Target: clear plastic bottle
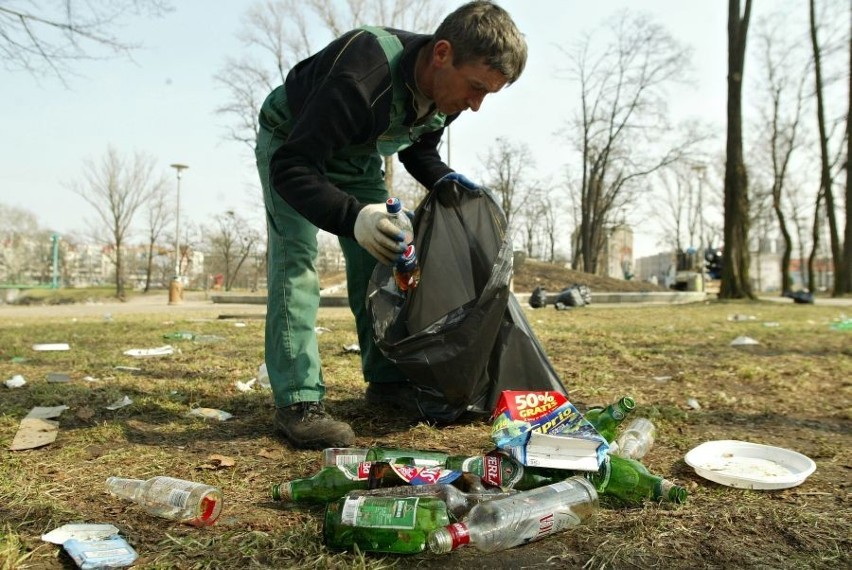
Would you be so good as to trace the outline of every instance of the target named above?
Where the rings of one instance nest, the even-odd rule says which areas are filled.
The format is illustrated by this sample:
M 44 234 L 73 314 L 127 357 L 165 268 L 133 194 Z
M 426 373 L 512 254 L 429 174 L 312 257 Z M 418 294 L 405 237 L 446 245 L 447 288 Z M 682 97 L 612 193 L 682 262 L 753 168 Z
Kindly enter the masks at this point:
M 106 481 L 106 486 L 111 494 L 137 503 L 149 514 L 199 527 L 213 525 L 221 513 L 223 498 L 220 490 L 210 485 L 163 476 L 157 476 L 146 480 L 110 477 Z
M 598 505 L 598 497 L 594 486 L 581 476 L 575 476 L 564 481 L 516 494 L 510 497 L 482 503 L 475 506 L 464 521 L 445 526 L 430 533 L 428 543 L 431 552 L 440 554 L 449 552 L 469 543 L 484 552 L 493 552 L 534 541 L 583 523 L 591 517 Z
M 409 244 L 403 254 L 400 260 L 394 265 L 393 272 L 396 283 L 400 291 L 404 292 L 415 289 L 419 285 L 420 279 L 420 269 L 418 265 L 415 248 L 414 244 Z
M 616 441 L 617 445 L 616 449 L 612 454 L 628 458 L 639 460 L 643 458 L 654 444 L 655 438 L 655 425 L 649 420 L 645 418 L 636 418 L 629 423 L 618 437 Z
M 396 197 L 387 198 L 386 205 L 386 209 L 392 223 L 402 230 L 405 234 L 404 243 L 409 244 L 414 241 L 413 225 L 402 207 L 401 201 Z
M 390 496 L 401 497 L 424 497 L 437 498 L 443 500 L 451 517 L 455 520 L 461 520 L 476 504 L 511 496 L 517 492 L 509 489 L 505 491 L 498 488 L 483 489 L 479 492 L 467 493 L 451 484 L 427 484 L 402 487 L 391 487 L 368 490 L 358 490 L 349 492 L 346 497 L 355 498 L 364 496 L 375 497 L 386 497 Z

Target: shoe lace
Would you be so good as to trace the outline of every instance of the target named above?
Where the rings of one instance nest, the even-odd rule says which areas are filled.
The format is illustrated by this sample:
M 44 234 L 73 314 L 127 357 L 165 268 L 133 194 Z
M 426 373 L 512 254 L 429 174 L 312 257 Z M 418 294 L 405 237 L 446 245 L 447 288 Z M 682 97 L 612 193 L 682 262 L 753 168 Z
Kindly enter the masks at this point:
M 306 420 L 313 416 L 324 417 L 327 415 L 321 402 L 304 402 L 302 409 L 302 421 Z

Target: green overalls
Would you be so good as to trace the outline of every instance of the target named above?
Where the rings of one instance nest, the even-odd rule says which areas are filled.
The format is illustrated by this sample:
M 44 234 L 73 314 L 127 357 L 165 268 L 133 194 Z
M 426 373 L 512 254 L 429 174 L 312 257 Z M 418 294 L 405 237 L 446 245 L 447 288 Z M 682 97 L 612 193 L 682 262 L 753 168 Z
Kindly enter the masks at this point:
M 316 269 L 318 228 L 293 209 L 271 186 L 269 178 L 269 161 L 277 149 L 285 142 L 290 130 L 290 115 L 285 88 L 283 84 L 273 91 L 263 104 L 256 150 L 257 164 L 264 195 L 268 234 L 268 296 L 265 335 L 265 358 L 276 407 L 282 407 L 301 402 L 322 401 L 325 391 L 315 328 L 320 296 L 319 280 Z M 393 99 L 389 127 L 374 144 L 357 145 L 338 152 L 326 164 L 326 173 L 330 182 L 362 203 L 383 203 L 388 197 L 383 176 L 381 155 L 389 156 L 408 147 L 424 133 L 442 128 L 446 117 L 439 113 L 416 127 L 405 126 L 407 91 L 400 68 L 403 46 L 397 37 L 380 28 L 364 27 L 362 29 L 376 36 L 387 57 L 393 85 Z M 383 356 L 374 343 L 371 324 L 365 306 L 367 286 L 377 261 L 353 239 L 340 237 L 339 242 L 345 258 L 349 306 L 356 319 L 363 375 L 368 382 L 398 382 L 406 379 L 401 372 Z

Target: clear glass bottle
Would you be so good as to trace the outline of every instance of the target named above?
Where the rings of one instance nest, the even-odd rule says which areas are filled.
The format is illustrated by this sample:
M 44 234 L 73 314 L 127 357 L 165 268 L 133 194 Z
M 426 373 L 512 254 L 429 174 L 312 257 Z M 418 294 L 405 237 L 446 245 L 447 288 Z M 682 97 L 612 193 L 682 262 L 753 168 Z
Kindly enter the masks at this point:
M 221 491 L 217 488 L 209 485 L 163 476 L 158 476 L 145 480 L 111 477 L 105 481 L 110 494 L 135 502 L 150 514 L 199 527 L 213 525 L 221 513 L 223 499 Z
M 641 504 L 644 500 L 663 501 L 683 504 L 687 497 L 687 491 L 682 487 L 662 477 L 651 474 L 641 462 L 633 459 L 609 455 L 600 469 L 597 473 L 592 473 L 585 475 L 595 486 L 598 493 L 602 496 L 611 496 L 627 504 Z
M 482 503 L 475 506 L 464 521 L 455 523 L 433 531 L 429 536 L 428 545 L 431 552 L 440 554 L 449 552 L 469 543 L 484 552 L 493 552 L 534 541 L 583 523 L 591 517 L 598 505 L 598 497 L 594 486 L 581 476 L 576 476 L 557 483 L 518 493 L 513 496 Z
M 344 448 L 336 447 L 334 448 L 325 448 L 322 453 L 323 463 L 323 467 L 335 466 L 362 462 L 367 461 L 367 456 L 368 448 Z
M 334 549 L 347 550 L 357 546 L 362 551 L 393 553 L 417 553 L 425 550 L 427 539 L 431 531 L 446 526 L 450 523 L 446 506 L 441 499 L 426 497 L 345 497 L 337 501 L 328 504 L 324 518 L 323 533 L 326 545 Z
M 632 397 L 624 396 L 621 399 L 605 408 L 594 408 L 587 410 L 584 416 L 607 441 L 611 442 L 615 440 L 618 428 L 625 418 L 635 407 L 635 402 Z
M 517 492 L 509 489 L 505 491 L 498 488 L 483 489 L 478 492 L 464 492 L 452 484 L 427 484 L 425 485 L 413 485 L 405 487 L 391 487 L 368 490 L 359 490 L 348 493 L 346 497 L 353 498 L 365 496 L 373 497 L 377 496 L 414 497 L 427 497 L 441 499 L 445 504 L 449 514 L 454 520 L 460 520 L 477 504 L 510 496 Z
M 649 420 L 645 418 L 635 418 L 625 427 L 616 439 L 617 447 L 611 454 L 633 459 L 640 460 L 644 457 L 653 445 L 655 440 L 656 429 L 654 424 Z

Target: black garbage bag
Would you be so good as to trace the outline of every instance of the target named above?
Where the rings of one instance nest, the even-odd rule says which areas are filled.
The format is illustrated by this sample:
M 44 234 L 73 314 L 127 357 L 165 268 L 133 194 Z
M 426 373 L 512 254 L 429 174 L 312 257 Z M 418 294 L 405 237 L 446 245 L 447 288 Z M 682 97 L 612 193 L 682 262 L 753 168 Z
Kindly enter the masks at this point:
M 366 301 L 378 348 L 406 374 L 417 389 L 417 404 L 424 416 L 435 421 L 451 422 L 466 413 L 489 415 L 503 389 L 566 391 L 529 326 L 509 287 L 512 270 L 513 251 L 502 210 L 488 190 L 476 196 L 450 181 L 432 191 L 417 209 L 414 222 L 416 252 L 421 273 L 420 285 L 406 296 L 397 289 L 390 267 L 378 265 L 371 278 Z
M 541 308 L 546 306 L 546 301 L 547 293 L 545 289 L 539 286 L 534 289 L 531 294 L 529 300 L 529 305 L 533 308 Z
M 591 291 L 587 286 L 575 284 L 560 291 L 555 300 L 556 309 L 561 309 L 567 307 L 582 307 L 591 303 Z

